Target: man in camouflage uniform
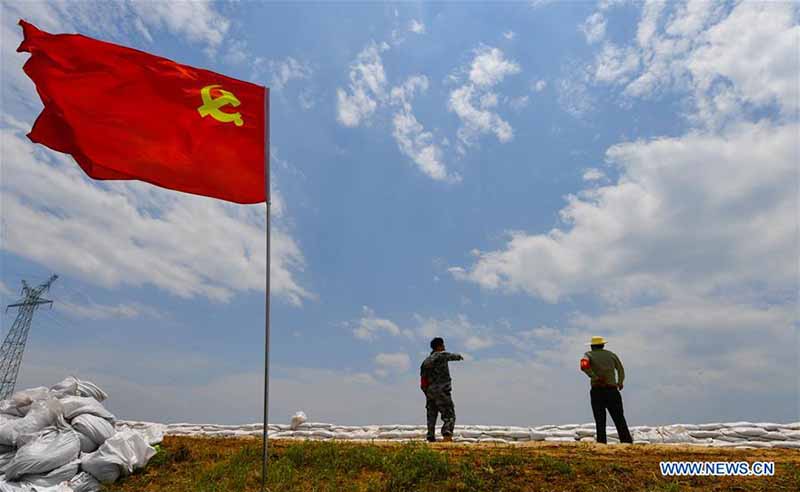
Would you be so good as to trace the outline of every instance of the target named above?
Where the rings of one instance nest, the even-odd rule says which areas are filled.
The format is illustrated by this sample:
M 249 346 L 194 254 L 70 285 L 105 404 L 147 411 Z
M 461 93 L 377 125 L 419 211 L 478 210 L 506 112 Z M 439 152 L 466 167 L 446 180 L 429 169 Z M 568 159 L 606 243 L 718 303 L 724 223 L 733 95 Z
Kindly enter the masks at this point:
M 623 366 L 617 355 L 610 351 L 603 349 L 606 342 L 603 337 L 596 336 L 591 339 L 591 350 L 585 353 L 580 362 L 580 369 L 591 379 L 591 388 L 590 393 L 591 405 L 596 425 L 596 439 L 598 443 L 606 443 L 606 408 L 610 414 L 615 424 L 620 442 L 625 443 L 633 443 L 632 438 L 628 428 L 624 413 L 620 392 L 623 388 L 625 374 Z
M 456 418 L 451 394 L 452 390 L 450 373 L 448 365 L 449 361 L 459 361 L 464 359 L 461 355 L 446 352 L 443 339 L 438 337 L 432 340 L 430 344 L 432 352 L 423 362 L 420 369 L 421 387 L 426 396 L 427 422 L 427 440 L 435 443 L 435 428 L 438 413 L 441 413 L 443 424 L 441 430 L 444 442 L 451 442 Z

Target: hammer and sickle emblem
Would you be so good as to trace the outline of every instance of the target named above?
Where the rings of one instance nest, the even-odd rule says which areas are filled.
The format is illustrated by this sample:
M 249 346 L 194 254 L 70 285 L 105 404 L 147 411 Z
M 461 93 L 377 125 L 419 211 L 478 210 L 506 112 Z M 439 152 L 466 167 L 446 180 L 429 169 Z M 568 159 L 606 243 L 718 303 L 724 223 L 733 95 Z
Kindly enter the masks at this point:
M 197 109 L 202 118 L 209 115 L 221 123 L 234 122 L 236 126 L 243 126 L 243 120 L 240 112 L 232 113 L 228 113 L 220 110 L 223 106 L 230 105 L 234 107 L 240 106 L 240 101 L 230 92 L 222 89 L 218 89 L 220 96 L 212 99 L 211 92 L 212 89 L 222 87 L 219 85 L 209 85 L 201 89 L 201 93 L 203 104 Z

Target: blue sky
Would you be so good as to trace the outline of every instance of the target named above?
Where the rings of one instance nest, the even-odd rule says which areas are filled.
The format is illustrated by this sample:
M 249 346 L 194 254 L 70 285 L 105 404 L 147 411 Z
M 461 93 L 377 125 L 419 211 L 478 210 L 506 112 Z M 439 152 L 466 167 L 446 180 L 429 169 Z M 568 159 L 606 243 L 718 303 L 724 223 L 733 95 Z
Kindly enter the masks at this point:
M 588 2 L 441 3 L 73 2 L 2 2 L 2 235 L 0 273 L 2 302 L 14 301 L 21 278 L 39 282 L 55 271 L 54 309 L 36 315 L 19 385 L 52 384 L 68 373 L 97 381 L 112 395 L 111 408 L 124 418 L 169 421 L 248 422 L 260 419 L 264 272 L 264 206 L 237 206 L 157 189 L 143 183 L 91 183 L 70 158 L 32 144 L 23 138 L 42 106 L 21 68 L 27 55 L 14 52 L 20 40 L 19 17 L 51 32 L 79 32 L 271 87 L 273 205 L 272 420 L 281 421 L 300 408 L 315 420 L 349 423 L 422 422 L 424 401 L 415 374 L 431 336 L 440 335 L 468 360 L 452 368 L 460 423 L 542 424 L 589 421 L 587 382 L 576 366 L 590 335 L 605 335 L 627 366 L 626 410 L 633 424 L 733 420 L 797 421 L 799 410 L 797 312 L 798 10 L 790 3 L 592 1 Z M 2 316 L 3 331 L 14 321 L 11 312 Z

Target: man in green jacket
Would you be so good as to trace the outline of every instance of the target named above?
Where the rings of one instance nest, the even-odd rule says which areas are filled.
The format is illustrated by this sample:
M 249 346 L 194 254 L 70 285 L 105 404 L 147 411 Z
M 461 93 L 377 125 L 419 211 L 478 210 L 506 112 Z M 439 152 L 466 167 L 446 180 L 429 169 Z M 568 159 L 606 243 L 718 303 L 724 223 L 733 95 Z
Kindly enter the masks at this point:
M 625 443 L 633 443 L 626 421 L 620 392 L 623 388 L 625 374 L 623 366 L 617 355 L 610 351 L 604 349 L 606 341 L 603 337 L 593 336 L 590 343 L 592 349 L 585 353 L 580 362 L 580 368 L 590 378 L 591 384 L 590 396 L 592 409 L 596 425 L 596 439 L 598 443 L 606 443 L 606 408 L 610 414 L 616 427 L 620 442 Z

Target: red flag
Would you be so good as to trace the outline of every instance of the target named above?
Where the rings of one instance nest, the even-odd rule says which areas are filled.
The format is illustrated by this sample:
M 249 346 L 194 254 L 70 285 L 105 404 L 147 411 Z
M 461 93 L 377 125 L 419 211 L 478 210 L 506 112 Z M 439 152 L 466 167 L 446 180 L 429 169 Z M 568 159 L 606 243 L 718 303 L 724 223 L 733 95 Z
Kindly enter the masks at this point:
M 265 173 L 268 169 L 267 138 L 268 89 L 209 71 L 184 65 L 140 51 L 74 34 L 49 34 L 22 20 L 24 39 L 17 51 L 32 53 L 23 69 L 35 84 L 44 106 L 28 136 L 32 141 L 71 155 L 91 178 L 104 180 L 136 179 L 175 190 L 241 203 L 258 203 L 267 200 Z

